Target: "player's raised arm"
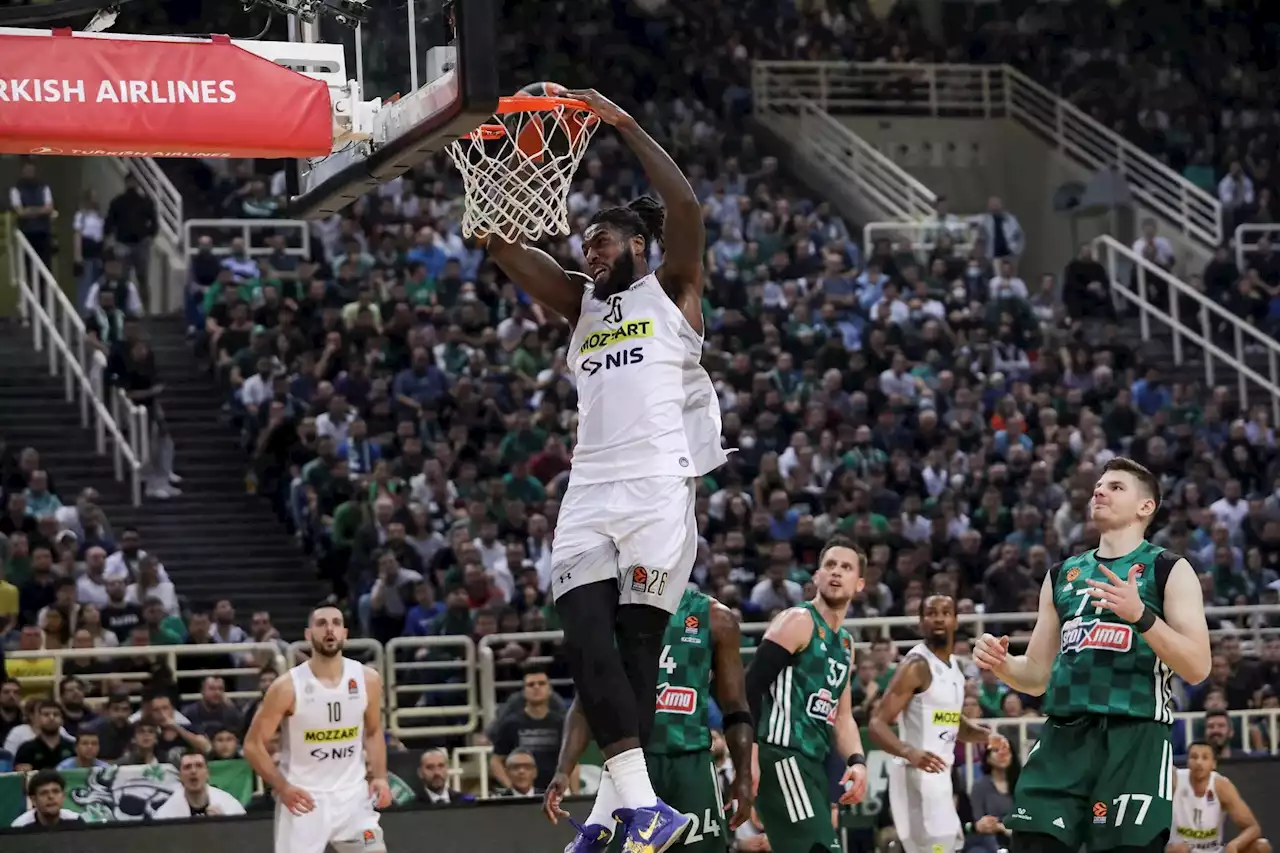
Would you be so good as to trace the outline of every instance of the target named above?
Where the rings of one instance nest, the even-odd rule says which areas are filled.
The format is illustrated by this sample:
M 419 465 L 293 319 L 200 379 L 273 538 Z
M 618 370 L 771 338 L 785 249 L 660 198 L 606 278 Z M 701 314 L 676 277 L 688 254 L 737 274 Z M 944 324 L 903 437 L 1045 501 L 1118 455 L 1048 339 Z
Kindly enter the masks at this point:
M 982 635 L 975 646 L 974 659 L 980 668 L 993 670 L 1001 681 L 1020 692 L 1035 696 L 1043 695 L 1047 687 L 1053 664 L 1061 644 L 1061 623 L 1053 600 L 1052 571 L 1047 573 L 1040 594 L 1038 615 L 1025 655 L 1008 655 L 1008 636 L 998 638 L 988 633 Z
M 630 115 L 594 90 L 572 91 L 568 96 L 585 101 L 601 120 L 615 128 L 640 162 L 646 175 L 663 202 L 666 212 L 662 233 L 663 262 L 657 273 L 663 286 L 669 293 L 681 295 L 688 293 L 701 296 L 703 285 L 703 256 L 706 240 L 702 208 L 686 177 L 671 157 Z
M 861 801 L 865 795 L 867 782 L 864 748 L 861 739 L 861 734 L 852 713 L 852 701 L 851 680 L 847 677 L 839 700 L 834 728 L 834 743 L 838 754 L 845 757 L 847 768 L 840 781 L 848 786 L 839 799 L 841 805 L 852 805 Z M 850 648 L 849 673 L 856 672 L 856 653 Z
M 869 721 L 869 732 L 874 742 L 883 750 L 897 757 L 903 758 L 915 768 L 930 773 L 938 773 L 947 770 L 947 763 L 935 754 L 906 745 L 893 730 L 893 726 L 914 695 L 928 689 L 933 679 L 927 660 L 912 654 L 906 662 L 895 670 L 875 715 Z
M 314 801 L 308 793 L 290 785 L 280 771 L 270 752 L 269 742 L 279 730 L 284 718 L 292 712 L 295 699 L 293 680 L 287 672 L 283 677 L 276 679 L 268 689 L 244 739 L 243 754 L 255 773 L 293 814 L 304 814 L 314 810 Z
M 724 736 L 735 770 L 732 798 L 735 805 L 729 828 L 735 830 L 750 818 L 754 797 L 752 763 L 754 740 L 754 723 L 746 693 L 746 686 L 740 651 L 741 641 L 738 619 L 729 608 L 714 600 L 710 604 L 710 617 L 714 654 L 714 694 L 723 714 Z
M 1110 582 L 1089 581 L 1090 593 L 1101 605 L 1111 610 L 1119 618 L 1133 625 L 1163 663 L 1190 684 L 1198 684 L 1209 676 L 1211 665 L 1210 639 L 1203 604 L 1203 595 L 1197 575 L 1187 559 L 1179 559 L 1170 570 L 1163 595 L 1164 620 L 1149 611 L 1139 597 L 1136 573 L 1131 572 L 1126 580 L 1122 580 L 1105 566 L 1099 567 Z
M 800 607 L 793 607 L 779 614 L 769 626 L 754 656 L 745 678 L 746 693 L 752 720 L 758 720 L 764 696 L 782 671 L 793 662 L 795 654 L 807 647 L 813 632 L 813 618 L 808 610 Z
M 489 255 L 513 282 L 539 304 L 561 316 L 571 325 L 576 324 L 580 313 L 584 284 L 589 282 L 589 278 L 581 273 L 566 271 L 546 252 L 521 242 L 508 242 L 493 234 L 488 240 L 487 247 Z

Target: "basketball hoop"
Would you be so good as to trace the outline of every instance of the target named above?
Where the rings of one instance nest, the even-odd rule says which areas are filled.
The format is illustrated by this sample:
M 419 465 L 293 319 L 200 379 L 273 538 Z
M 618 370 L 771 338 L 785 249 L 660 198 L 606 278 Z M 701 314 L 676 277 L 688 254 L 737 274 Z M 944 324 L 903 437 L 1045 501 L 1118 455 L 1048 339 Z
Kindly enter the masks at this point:
M 548 236 L 562 236 L 570 233 L 567 203 L 571 182 L 599 121 L 583 101 L 563 97 L 521 95 L 501 98 L 493 121 L 454 141 L 447 150 L 463 178 L 465 197 L 462 231 L 466 237 L 498 236 L 510 242 L 523 237 L 534 242 Z

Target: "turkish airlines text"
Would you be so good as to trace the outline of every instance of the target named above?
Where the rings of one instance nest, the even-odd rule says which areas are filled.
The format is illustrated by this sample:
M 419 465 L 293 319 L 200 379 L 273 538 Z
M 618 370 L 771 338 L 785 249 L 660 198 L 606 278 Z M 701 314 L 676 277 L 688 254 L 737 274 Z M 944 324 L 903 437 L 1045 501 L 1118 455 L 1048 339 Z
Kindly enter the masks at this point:
M 105 80 L 94 82 L 71 79 L 28 79 L 0 79 L 0 103 L 83 103 L 87 102 L 129 104 L 231 104 L 237 100 L 234 80 Z

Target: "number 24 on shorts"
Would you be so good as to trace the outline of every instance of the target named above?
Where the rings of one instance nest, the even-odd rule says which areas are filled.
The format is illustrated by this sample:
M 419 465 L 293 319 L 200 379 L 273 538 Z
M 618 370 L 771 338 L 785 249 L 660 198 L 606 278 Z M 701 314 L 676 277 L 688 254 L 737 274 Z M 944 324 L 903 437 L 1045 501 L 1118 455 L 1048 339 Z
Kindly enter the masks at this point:
M 684 839 L 683 844 L 694 844 L 703 841 L 707 835 L 719 838 L 721 830 L 719 823 L 719 816 L 714 813 L 712 809 L 706 809 L 702 820 L 694 813 L 685 813 L 690 819 L 689 827 Z

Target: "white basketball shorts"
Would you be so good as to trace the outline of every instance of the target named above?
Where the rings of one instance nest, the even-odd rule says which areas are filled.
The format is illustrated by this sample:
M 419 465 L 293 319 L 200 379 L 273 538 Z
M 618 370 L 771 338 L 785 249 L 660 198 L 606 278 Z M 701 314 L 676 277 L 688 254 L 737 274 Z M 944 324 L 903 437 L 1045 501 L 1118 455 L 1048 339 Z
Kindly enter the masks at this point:
M 336 853 L 385 853 L 386 847 L 379 821 L 380 817 L 373 805 L 368 786 L 363 783 L 348 790 L 328 793 L 311 793 L 316 809 L 304 815 L 295 815 L 282 804 L 277 803 L 275 815 L 275 853 L 325 853 L 329 844 Z
M 677 476 L 657 476 L 602 484 L 568 485 L 561 504 L 553 542 L 551 590 L 554 598 L 580 586 L 609 579 L 619 583 L 619 599 L 621 604 L 644 604 L 675 612 L 689 580 L 696 557 L 698 536 L 695 512 L 696 479 Z
M 893 760 L 889 767 L 889 802 L 895 828 L 904 853 L 953 853 L 962 837 L 962 827 L 955 808 L 950 771 L 936 774 L 922 772 L 899 760 Z

